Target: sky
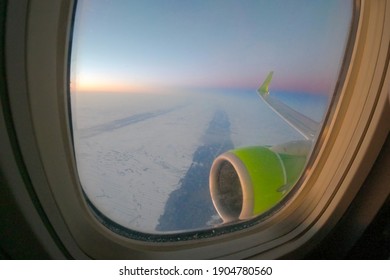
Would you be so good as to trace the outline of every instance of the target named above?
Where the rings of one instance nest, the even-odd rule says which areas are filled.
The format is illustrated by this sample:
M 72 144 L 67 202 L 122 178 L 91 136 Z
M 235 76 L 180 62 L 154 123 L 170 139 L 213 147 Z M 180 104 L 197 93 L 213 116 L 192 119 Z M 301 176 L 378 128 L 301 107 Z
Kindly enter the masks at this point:
M 213 89 L 257 89 L 270 70 L 275 72 L 271 88 L 279 90 L 320 94 L 329 94 L 336 83 L 349 32 L 353 5 L 351 0 L 265 0 L 261 1 L 247 0 L 238 1 L 226 0 L 200 0 L 194 1 L 172 0 L 159 1 L 145 0 L 140 1 L 124 0 L 78 0 L 74 29 L 71 62 L 71 92 L 124 92 L 129 93 L 156 92 L 180 92 Z

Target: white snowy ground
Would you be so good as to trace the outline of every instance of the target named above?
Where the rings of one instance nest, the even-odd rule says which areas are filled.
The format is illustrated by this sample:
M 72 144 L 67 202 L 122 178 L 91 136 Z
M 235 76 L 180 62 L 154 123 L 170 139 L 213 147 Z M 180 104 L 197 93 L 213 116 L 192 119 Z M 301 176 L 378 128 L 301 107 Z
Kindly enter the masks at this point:
M 180 187 L 179 182 L 190 167 L 195 150 L 203 144 L 201 140 L 216 109 L 223 109 L 227 113 L 231 126 L 231 139 L 236 147 L 254 145 L 272 145 L 299 139 L 301 137 L 274 114 L 259 98 L 243 97 L 239 94 L 155 95 L 117 95 L 87 94 L 73 95 L 72 108 L 77 163 L 81 183 L 85 192 L 93 204 L 110 219 L 126 227 L 139 231 L 153 233 L 171 192 Z M 137 115 L 142 116 L 140 121 L 124 125 L 120 122 Z M 107 131 L 102 131 L 102 127 L 108 127 Z M 96 132 L 85 133 L 92 130 Z M 153 116 L 157 111 L 157 116 Z

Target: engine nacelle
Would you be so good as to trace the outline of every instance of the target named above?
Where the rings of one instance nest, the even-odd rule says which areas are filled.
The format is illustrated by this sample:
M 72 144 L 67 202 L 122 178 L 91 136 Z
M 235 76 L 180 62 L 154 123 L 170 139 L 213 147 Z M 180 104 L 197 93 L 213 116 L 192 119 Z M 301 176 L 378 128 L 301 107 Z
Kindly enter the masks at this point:
M 295 142 L 291 145 L 274 147 L 273 148 L 258 146 L 235 149 L 222 154 L 215 159 L 211 168 L 210 175 L 210 191 L 213 203 L 218 213 L 225 222 L 248 219 L 260 214 L 268 210 L 277 204 L 298 179 L 305 165 L 308 152 L 308 145 L 304 142 Z M 288 153 L 290 149 L 293 153 Z

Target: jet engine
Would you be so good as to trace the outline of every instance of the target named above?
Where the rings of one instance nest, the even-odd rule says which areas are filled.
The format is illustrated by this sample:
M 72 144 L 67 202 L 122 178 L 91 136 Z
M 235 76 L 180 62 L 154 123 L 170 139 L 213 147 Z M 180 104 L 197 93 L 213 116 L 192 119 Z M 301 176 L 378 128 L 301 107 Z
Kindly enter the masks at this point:
M 210 191 L 213 203 L 221 218 L 226 222 L 249 219 L 268 210 L 277 204 L 288 190 L 295 184 L 303 170 L 309 150 L 311 146 L 307 141 L 297 141 L 273 147 L 259 146 L 245 147 L 231 150 L 222 154 L 215 159 L 211 168 L 210 175 Z

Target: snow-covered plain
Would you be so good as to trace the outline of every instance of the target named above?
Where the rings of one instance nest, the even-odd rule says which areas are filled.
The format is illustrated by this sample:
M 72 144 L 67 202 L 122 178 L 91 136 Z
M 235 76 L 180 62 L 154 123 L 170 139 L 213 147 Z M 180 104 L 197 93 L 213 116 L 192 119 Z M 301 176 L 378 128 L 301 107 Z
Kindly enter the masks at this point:
M 274 145 L 294 140 L 301 139 L 301 135 L 292 129 L 261 101 L 255 92 L 245 91 L 211 92 L 179 94 L 72 94 L 72 114 L 77 165 L 81 184 L 85 193 L 94 206 L 108 218 L 124 227 L 146 233 L 155 233 L 159 218 L 163 213 L 168 199 L 171 193 L 181 187 L 180 183 L 193 162 L 194 153 L 203 143 L 204 135 L 216 111 L 225 111 L 230 123 L 230 139 L 235 147 L 255 145 Z

